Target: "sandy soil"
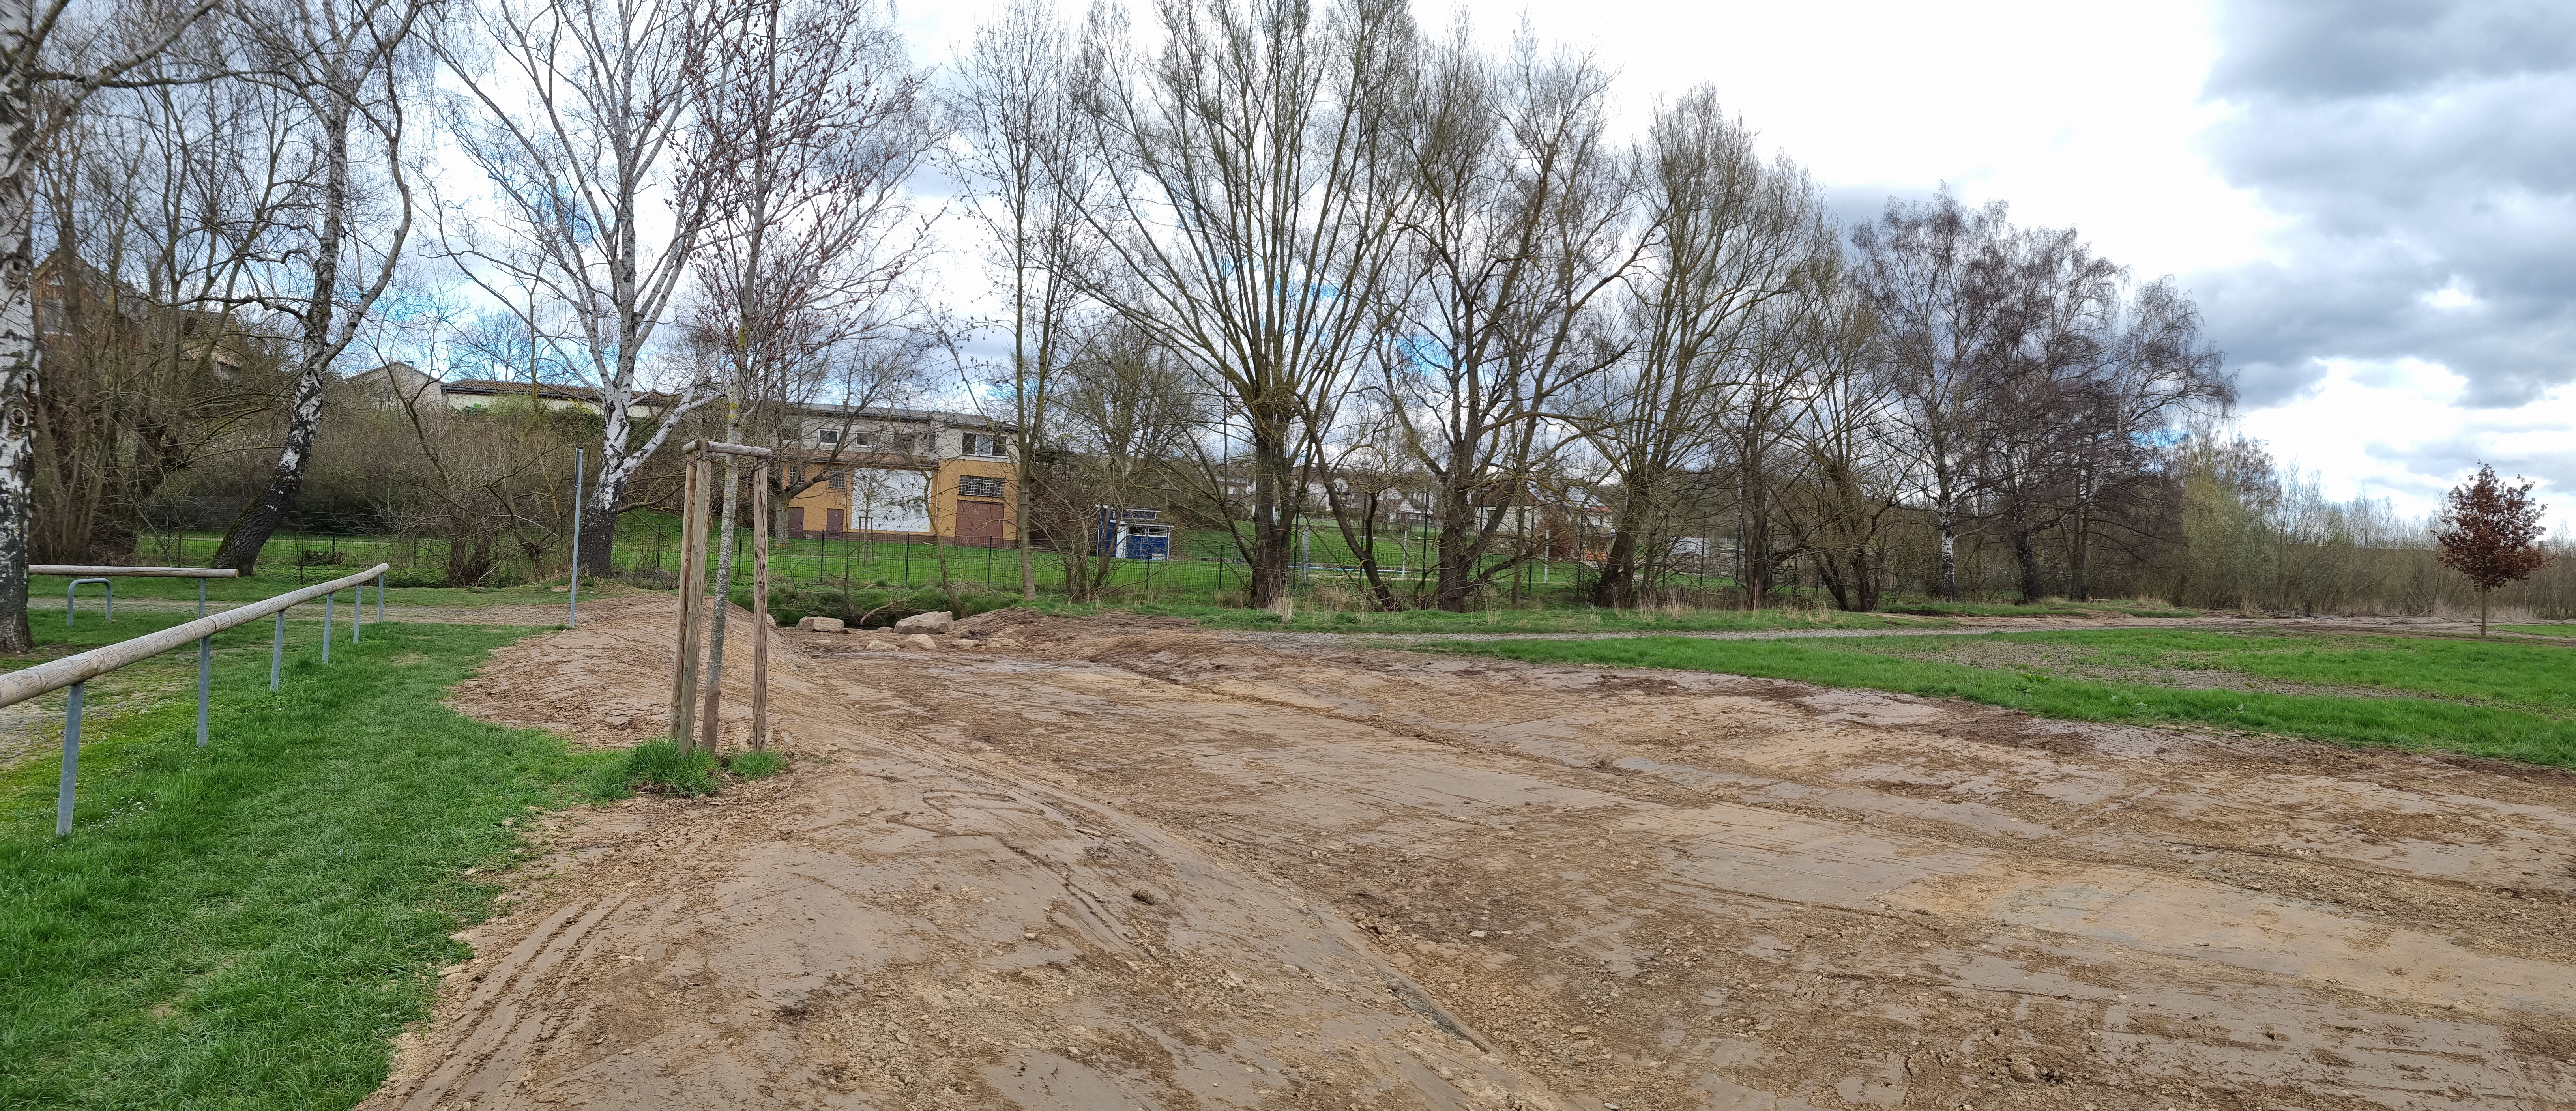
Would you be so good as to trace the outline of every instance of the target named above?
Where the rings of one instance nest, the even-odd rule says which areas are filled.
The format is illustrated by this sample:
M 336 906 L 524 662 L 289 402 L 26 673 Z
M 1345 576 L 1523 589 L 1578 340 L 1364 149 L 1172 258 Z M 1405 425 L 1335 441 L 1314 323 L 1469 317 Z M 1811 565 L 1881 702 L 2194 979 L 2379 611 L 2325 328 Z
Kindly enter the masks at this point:
M 772 703 L 791 771 L 707 801 L 652 800 L 560 817 L 509 913 L 465 935 L 475 947 L 369 1107 L 1298 1108 L 2534 1108 L 2576 1106 L 2576 776 L 2459 760 L 2044 722 L 1973 706 L 1713 675 L 1557 667 L 1210 636 L 1146 619 L 1077 622 L 1001 613 L 974 620 L 980 647 L 896 650 L 890 637 L 783 633 Z M 586 628 L 524 641 L 456 695 L 469 713 L 617 744 L 659 729 L 672 617 L 667 599 L 603 602 Z

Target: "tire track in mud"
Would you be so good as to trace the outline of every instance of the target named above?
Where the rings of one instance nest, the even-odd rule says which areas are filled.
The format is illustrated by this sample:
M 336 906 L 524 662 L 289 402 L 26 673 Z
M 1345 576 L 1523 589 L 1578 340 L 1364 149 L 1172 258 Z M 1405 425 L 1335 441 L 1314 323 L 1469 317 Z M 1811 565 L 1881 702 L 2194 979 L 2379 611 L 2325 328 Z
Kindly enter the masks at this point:
M 796 634 L 772 697 L 798 768 L 717 803 L 648 803 L 567 826 L 555 875 L 529 882 L 524 909 L 477 932 L 477 951 L 377 1102 L 380 1106 L 665 1105 L 1145 1107 L 2542 1107 L 2576 1102 L 2576 954 L 2569 951 L 2576 788 L 2567 776 L 2389 754 L 2033 722 L 2002 711 L 1776 682 L 1245 644 L 1144 623 L 1066 622 L 999 614 L 969 622 L 998 652 L 859 650 L 870 638 Z M 668 606 L 635 602 L 624 616 L 526 644 L 457 701 L 476 713 L 608 739 L 637 735 L 635 688 L 652 691 Z M 511 948 L 604 903 L 585 948 L 492 988 Z

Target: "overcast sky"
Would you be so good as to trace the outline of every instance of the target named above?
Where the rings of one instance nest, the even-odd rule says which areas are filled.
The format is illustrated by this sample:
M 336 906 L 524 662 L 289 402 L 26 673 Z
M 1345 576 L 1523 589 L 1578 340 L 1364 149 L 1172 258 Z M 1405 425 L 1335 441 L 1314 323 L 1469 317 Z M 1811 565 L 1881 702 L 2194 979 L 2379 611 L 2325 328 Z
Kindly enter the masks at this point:
M 2576 517 L 2576 148 L 2576 2 L 2415 3 L 2368 0 L 2083 3 L 1820 0 L 1469 0 L 1474 20 L 1499 39 L 1525 15 L 1544 38 L 1587 47 L 1617 72 L 1625 117 L 1636 120 L 1657 99 L 1707 81 L 1775 147 L 1811 167 L 1843 217 L 1866 218 L 1891 195 L 1920 196 L 1947 182 L 1970 201 L 2006 200 L 2019 221 L 2073 226 L 2142 279 L 2173 273 L 2193 292 L 2242 383 L 2241 425 L 2285 461 L 2318 473 L 2337 497 L 2368 493 L 2420 514 L 2480 459 L 2542 481 L 2556 522 Z M 985 5 L 912 1 L 901 13 L 926 61 L 964 40 Z M 1421 0 L 1425 22 L 1441 21 L 1448 0 Z

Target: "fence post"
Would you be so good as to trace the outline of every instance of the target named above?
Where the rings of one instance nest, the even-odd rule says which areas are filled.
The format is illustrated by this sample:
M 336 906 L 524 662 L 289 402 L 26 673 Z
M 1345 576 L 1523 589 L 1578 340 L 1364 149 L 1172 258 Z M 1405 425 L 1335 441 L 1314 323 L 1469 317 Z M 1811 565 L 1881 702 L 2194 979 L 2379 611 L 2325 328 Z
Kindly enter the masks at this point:
M 201 577 L 196 580 L 199 597 L 198 617 L 205 616 L 207 604 L 205 579 Z
M 336 590 L 325 596 L 326 603 L 324 633 L 322 640 L 321 662 L 327 664 L 330 660 L 330 651 L 333 628 L 333 612 L 336 599 Z
M 71 832 L 73 803 L 85 682 L 76 682 L 70 686 L 65 720 L 64 751 L 58 796 L 57 836 L 67 836 Z
M 203 747 L 208 743 L 211 648 L 211 636 L 198 641 L 198 694 L 196 724 L 198 746 Z
M 272 648 L 272 666 L 268 689 L 274 693 L 279 687 L 285 617 L 285 613 L 282 609 L 276 614 Z
M 380 625 L 385 619 L 384 611 L 385 601 L 384 596 L 386 575 L 381 572 L 377 575 L 378 599 L 378 618 Z
M 578 586 L 581 560 L 580 543 L 584 450 L 576 447 L 576 473 L 574 487 L 574 508 L 571 538 L 571 558 L 569 562 L 569 580 L 567 628 L 576 628 L 578 621 Z M 381 585 L 379 591 L 381 611 Z

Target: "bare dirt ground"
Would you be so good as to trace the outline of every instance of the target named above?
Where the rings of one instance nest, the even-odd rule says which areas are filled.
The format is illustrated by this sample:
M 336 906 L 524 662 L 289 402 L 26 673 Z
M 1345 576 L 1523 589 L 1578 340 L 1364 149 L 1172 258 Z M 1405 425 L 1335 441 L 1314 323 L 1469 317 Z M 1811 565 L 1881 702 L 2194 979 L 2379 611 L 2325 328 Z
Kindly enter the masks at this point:
M 1211 636 L 1145 619 L 1073 621 L 1007 613 L 972 620 L 980 647 L 895 651 L 889 637 L 783 633 L 771 703 L 792 770 L 710 800 L 650 800 L 559 818 L 547 861 L 520 877 L 513 910 L 467 935 L 475 947 L 369 1107 L 1298 1108 L 2536 1108 L 2576 1106 L 2576 776 L 2401 754 L 2045 722 L 1961 704 L 1714 675 L 1561 667 Z M 456 695 L 468 713 L 623 745 L 659 729 L 672 619 L 669 600 L 630 596 L 591 610 L 592 625 L 523 642 Z M 745 711 L 738 667 L 728 679 L 737 744 Z

